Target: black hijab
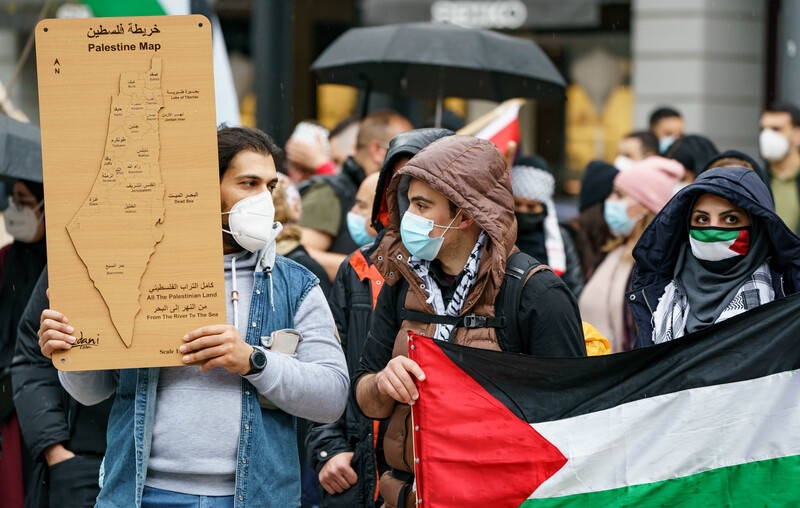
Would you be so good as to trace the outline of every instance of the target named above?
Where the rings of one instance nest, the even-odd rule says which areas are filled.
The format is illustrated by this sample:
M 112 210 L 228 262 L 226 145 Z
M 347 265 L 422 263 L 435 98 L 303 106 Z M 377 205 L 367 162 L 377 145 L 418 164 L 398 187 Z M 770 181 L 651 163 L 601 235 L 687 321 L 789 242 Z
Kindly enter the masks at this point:
M 680 250 L 675 268 L 675 280 L 680 289 L 687 295 L 689 306 L 689 314 L 686 324 L 686 333 L 688 334 L 713 325 L 735 297 L 739 290 L 759 267 L 766 262 L 769 255 L 769 238 L 756 218 L 751 218 L 751 242 L 747 254 L 730 267 L 721 267 L 719 262 L 709 262 L 697 259 L 692 253 L 690 244 L 687 240 Z

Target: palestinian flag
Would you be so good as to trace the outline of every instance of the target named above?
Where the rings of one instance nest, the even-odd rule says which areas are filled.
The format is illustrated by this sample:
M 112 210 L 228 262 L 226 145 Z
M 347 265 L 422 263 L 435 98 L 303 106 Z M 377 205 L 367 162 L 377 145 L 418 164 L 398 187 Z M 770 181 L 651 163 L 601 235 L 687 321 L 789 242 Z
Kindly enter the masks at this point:
M 768 304 L 681 339 L 647 348 L 607 356 L 548 359 L 468 348 L 413 335 L 409 341 L 410 357 L 420 364 L 427 378 L 419 384 L 420 397 L 413 407 L 417 494 L 422 507 L 656 507 L 707 507 L 800 506 L 800 357 L 800 294 Z
M 518 147 L 520 140 L 519 113 L 521 103 L 517 101 L 511 101 L 503 104 L 494 111 L 495 117 L 486 125 L 481 130 L 474 134 L 475 137 L 492 141 L 504 154 L 508 151 L 510 142 L 514 142 Z
M 707 227 L 690 227 L 689 232 L 691 248 L 696 257 L 708 261 L 719 261 L 747 254 L 750 241 L 750 227 L 730 229 Z

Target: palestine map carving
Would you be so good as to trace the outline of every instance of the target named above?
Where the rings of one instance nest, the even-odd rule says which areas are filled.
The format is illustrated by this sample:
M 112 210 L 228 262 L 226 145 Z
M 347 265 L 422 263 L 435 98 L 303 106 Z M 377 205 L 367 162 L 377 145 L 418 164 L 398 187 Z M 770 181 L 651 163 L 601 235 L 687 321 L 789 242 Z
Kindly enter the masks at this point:
M 159 165 L 160 140 L 159 133 L 159 111 L 164 107 L 161 86 L 161 59 L 153 56 L 150 70 L 143 73 L 121 72 L 119 83 L 119 94 L 112 96 L 109 124 L 102 163 L 89 195 L 67 227 L 70 238 L 89 275 L 109 310 L 111 319 L 125 346 L 130 347 L 133 339 L 134 319 L 140 311 L 140 282 L 156 246 L 164 236 L 157 226 L 163 222 L 165 210 L 164 196 L 165 190 Z

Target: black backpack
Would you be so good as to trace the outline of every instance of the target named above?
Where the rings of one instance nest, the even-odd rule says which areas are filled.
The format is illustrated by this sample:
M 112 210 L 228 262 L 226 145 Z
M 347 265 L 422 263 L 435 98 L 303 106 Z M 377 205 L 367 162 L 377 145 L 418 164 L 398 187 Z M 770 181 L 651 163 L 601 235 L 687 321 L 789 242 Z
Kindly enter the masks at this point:
M 459 327 L 474 328 L 495 328 L 501 350 L 508 352 L 524 353 L 523 340 L 523 334 L 518 319 L 523 289 L 528 278 L 537 272 L 551 269 L 524 252 L 517 252 L 508 257 L 502 288 L 495 302 L 495 317 L 478 316 L 474 314 L 460 317 L 455 317 L 429 314 L 405 309 L 405 303 L 406 295 L 409 287 L 407 281 L 400 292 L 398 300 L 398 315 L 401 321 L 407 319 L 415 322 L 456 325 L 454 329 Z

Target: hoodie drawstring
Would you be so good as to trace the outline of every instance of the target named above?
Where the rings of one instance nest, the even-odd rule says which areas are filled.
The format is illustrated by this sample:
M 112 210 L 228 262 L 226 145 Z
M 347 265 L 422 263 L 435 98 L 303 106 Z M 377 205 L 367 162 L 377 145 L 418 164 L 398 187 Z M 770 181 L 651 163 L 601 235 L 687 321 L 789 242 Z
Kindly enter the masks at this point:
M 233 302 L 233 325 L 238 331 L 239 327 L 239 291 L 236 290 L 236 258 L 231 258 L 231 302 Z M 275 312 L 275 305 L 274 288 L 272 284 L 272 268 L 264 268 L 264 272 L 266 273 L 269 280 L 269 302 L 272 307 L 272 312 Z
M 265 268 L 264 272 L 265 271 L 269 280 L 270 290 L 270 301 L 273 313 L 275 310 L 273 294 L 273 280 L 271 274 L 271 268 Z
M 231 288 L 232 286 L 231 295 L 231 300 L 233 305 L 234 319 L 234 327 L 238 329 L 239 320 L 238 317 L 238 307 L 239 293 L 237 289 L 236 258 L 235 257 L 231 259 L 231 275 L 232 279 Z M 266 273 L 269 280 L 270 292 L 270 301 L 273 312 L 275 311 L 273 291 L 274 291 L 273 285 L 273 281 L 270 268 L 265 268 L 264 272 Z
M 237 290 L 236 262 L 236 258 L 234 256 L 231 260 L 231 270 L 232 282 L 231 299 L 233 307 L 234 317 L 234 327 L 238 330 L 238 306 L 239 294 Z

